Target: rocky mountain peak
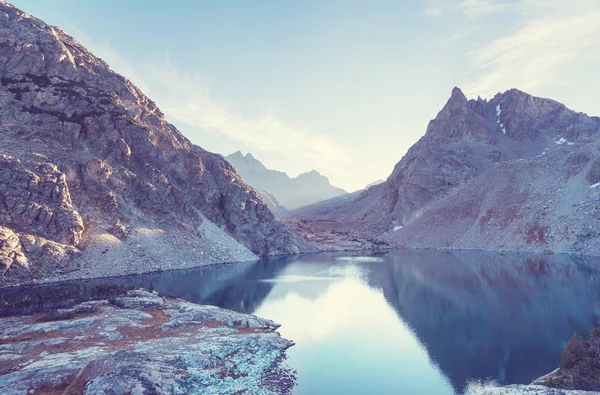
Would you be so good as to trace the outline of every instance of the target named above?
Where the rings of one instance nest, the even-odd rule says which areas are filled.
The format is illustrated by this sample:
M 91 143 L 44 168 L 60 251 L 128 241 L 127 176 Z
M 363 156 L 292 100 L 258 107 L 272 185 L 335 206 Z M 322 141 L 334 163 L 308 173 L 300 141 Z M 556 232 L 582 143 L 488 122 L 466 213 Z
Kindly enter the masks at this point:
M 158 269 L 148 266 L 155 262 L 182 266 L 186 262 L 220 262 L 253 259 L 257 255 L 294 253 L 309 245 L 279 224 L 256 192 L 243 182 L 232 166 L 219 155 L 208 152 L 193 144 L 168 122 L 157 106 L 128 80 L 112 71 L 108 65 L 63 31 L 0 1 L 0 223 L 0 280 L 18 275 L 21 280 L 79 271 L 78 257 L 86 250 L 87 276 L 95 276 L 96 267 L 112 267 L 104 275 L 122 274 L 124 270 L 149 271 Z M 145 249 L 132 254 L 129 244 Z M 173 248 L 178 243 L 187 243 L 190 248 Z M 109 247 L 97 247 L 106 242 Z M 111 265 L 101 265 L 108 259 Z
M 441 112 L 445 114 L 445 115 L 458 116 L 466 114 L 466 111 L 468 111 L 468 100 L 460 88 L 454 87 L 452 91 L 449 99 L 446 104 L 443 108 Z
M 590 231 L 598 228 L 598 216 L 589 215 L 598 207 L 600 186 L 600 119 L 570 110 L 562 104 L 553 100 L 536 97 L 516 89 L 497 94 L 490 100 L 467 100 L 459 89 L 455 88 L 445 106 L 429 124 L 426 133 L 399 161 L 385 183 L 365 191 L 356 199 L 335 207 L 331 212 L 313 211 L 315 216 L 302 219 L 333 221 L 328 226 L 337 231 L 350 228 L 360 237 L 384 235 L 384 240 L 406 246 L 445 248 L 452 246 L 459 248 L 484 248 L 541 251 L 550 250 L 598 254 L 600 233 Z
M 459 87 L 454 87 L 451 93 L 451 97 L 450 100 L 455 101 L 467 102 L 467 98 Z
M 243 159 L 245 157 L 243 153 L 239 150 L 229 155 L 229 157 L 231 157 L 237 159 Z
M 426 134 L 426 138 L 435 140 L 439 142 L 458 138 L 463 139 L 482 140 L 489 141 L 491 138 L 485 129 L 484 121 L 472 104 L 478 102 L 468 100 L 460 88 L 456 87 L 452 90 L 451 96 L 445 105 L 435 118 L 429 123 Z
M 322 177 L 327 178 L 319 173 L 319 172 L 313 169 L 309 171 L 301 173 L 298 177 L 308 177 L 315 178 Z

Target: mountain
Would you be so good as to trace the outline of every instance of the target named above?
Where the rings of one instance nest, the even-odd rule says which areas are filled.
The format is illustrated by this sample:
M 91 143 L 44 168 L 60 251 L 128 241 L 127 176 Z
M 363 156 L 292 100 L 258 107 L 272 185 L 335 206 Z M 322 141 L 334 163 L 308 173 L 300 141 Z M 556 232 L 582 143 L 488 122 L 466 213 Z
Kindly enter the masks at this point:
M 327 221 L 331 229 L 350 229 L 356 234 L 378 238 L 397 247 L 546 251 L 600 255 L 600 187 L 600 118 L 572 111 L 556 101 L 535 97 L 515 89 L 500 93 L 490 100 L 468 100 L 459 88 L 454 88 L 447 104 L 429 124 L 426 133 L 404 156 L 384 183 L 371 187 L 354 200 L 326 213 L 311 216 L 311 220 Z
M 262 190 L 275 197 L 279 204 L 290 210 L 305 206 L 324 200 L 346 194 L 344 190 L 331 185 L 327 177 L 323 176 L 314 170 L 303 173 L 294 178 L 290 178 L 286 173 L 274 170 L 267 169 L 260 161 L 256 159 L 249 153 L 245 155 L 238 151 L 226 157 L 226 158 L 234 167 L 237 171 L 247 183 L 258 190 Z
M 278 202 L 278 200 L 271 194 L 263 190 L 258 190 L 258 192 L 261 197 L 263 201 L 268 207 L 275 217 L 279 219 L 288 218 L 290 214 L 288 210 Z
M 364 189 L 363 189 L 359 191 L 365 190 L 371 187 L 382 183 L 386 181 L 382 179 L 378 179 L 374 181 L 367 185 Z
M 0 272 L 5 282 L 24 282 L 61 276 L 96 277 L 229 261 L 256 259 L 256 255 L 272 255 L 296 253 L 312 248 L 310 243 L 294 235 L 277 222 L 258 194 L 242 180 L 233 167 L 219 155 L 208 152 L 193 144 L 168 122 L 156 105 L 128 80 L 112 71 L 107 64 L 61 30 L 0 1 L 0 150 Z
M 347 205 L 360 196 L 363 192 L 371 187 L 386 182 L 383 180 L 377 180 L 367 185 L 365 188 L 353 192 L 342 195 L 325 200 L 306 206 L 299 208 L 288 214 L 288 217 L 292 217 L 296 219 L 308 219 L 328 214 L 328 213 L 333 212 Z

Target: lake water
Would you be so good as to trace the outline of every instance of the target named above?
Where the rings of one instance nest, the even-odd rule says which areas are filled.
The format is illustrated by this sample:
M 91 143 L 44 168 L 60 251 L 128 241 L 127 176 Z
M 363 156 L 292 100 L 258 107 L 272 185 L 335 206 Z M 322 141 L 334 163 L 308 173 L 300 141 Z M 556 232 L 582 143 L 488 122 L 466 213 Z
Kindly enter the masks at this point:
M 600 313 L 600 260 L 554 255 L 547 256 L 468 252 L 428 252 L 400 251 L 380 255 L 360 256 L 325 254 L 269 259 L 253 263 L 232 264 L 120 278 L 83 281 L 0 292 L 5 305 L 26 299 L 47 298 L 48 290 L 55 299 L 90 295 L 98 290 L 118 286 L 152 287 L 160 293 L 199 303 L 215 305 L 272 319 L 282 325 L 278 332 L 297 343 L 288 352 L 288 364 L 297 370 L 297 394 L 447 394 L 462 393 L 469 382 L 476 380 L 494 380 L 502 384 L 528 383 L 558 366 L 563 348 L 574 333 L 587 335 L 597 323 Z

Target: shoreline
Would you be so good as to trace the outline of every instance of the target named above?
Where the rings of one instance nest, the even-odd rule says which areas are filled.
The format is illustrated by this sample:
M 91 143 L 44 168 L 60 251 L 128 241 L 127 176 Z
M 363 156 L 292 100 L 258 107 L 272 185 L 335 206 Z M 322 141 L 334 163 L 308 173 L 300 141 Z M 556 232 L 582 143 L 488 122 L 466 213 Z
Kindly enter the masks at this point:
M 371 255 L 391 253 L 399 251 L 438 252 L 459 252 L 463 253 L 474 252 L 487 253 L 528 255 L 545 256 L 559 256 L 586 258 L 600 258 L 600 255 L 594 255 L 577 253 L 542 251 L 544 252 L 524 250 L 504 250 L 461 248 L 444 248 L 410 247 L 405 247 L 398 248 L 391 248 L 383 250 L 359 250 L 355 249 L 341 250 L 327 250 L 294 254 L 267 256 L 260 257 L 252 260 L 237 260 L 217 262 L 213 261 L 199 264 L 184 264 L 173 267 L 163 268 L 150 268 L 150 270 L 136 270 L 141 268 L 138 267 L 134 270 L 124 270 L 120 273 L 110 274 L 105 274 L 101 272 L 96 275 L 87 275 L 90 273 L 89 269 L 85 271 L 81 270 L 74 271 L 53 277 L 50 277 L 23 282 L 11 282 L 7 284 L 0 283 L 0 290 L 6 290 L 23 287 L 62 283 L 72 281 L 80 281 L 100 279 L 107 279 L 139 275 L 144 274 L 152 274 L 220 265 L 246 264 L 255 263 L 263 259 L 291 258 L 296 256 L 325 255 L 329 254 L 334 255 L 346 254 L 351 255 Z

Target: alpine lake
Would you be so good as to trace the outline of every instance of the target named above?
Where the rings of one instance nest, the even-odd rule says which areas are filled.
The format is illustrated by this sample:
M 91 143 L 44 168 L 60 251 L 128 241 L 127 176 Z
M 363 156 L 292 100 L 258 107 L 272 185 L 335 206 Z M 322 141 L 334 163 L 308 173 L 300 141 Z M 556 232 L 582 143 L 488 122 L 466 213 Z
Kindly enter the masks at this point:
M 150 288 L 165 296 L 170 296 L 201 304 L 209 304 L 270 319 L 280 324 L 279 333 L 296 344 L 287 351 L 287 364 L 296 371 L 296 394 L 462 394 L 474 383 L 525 384 L 557 368 L 564 348 L 574 332 L 586 336 L 598 323 L 600 316 L 600 259 L 574 256 L 476 252 L 395 251 L 376 255 L 320 254 L 263 259 L 257 262 L 226 264 L 133 276 L 77 281 L 0 290 L 3 309 L 41 300 L 50 306 L 68 298 L 89 298 L 110 290 L 138 287 Z

